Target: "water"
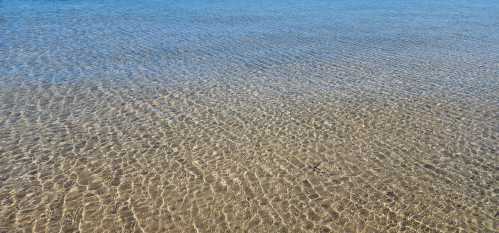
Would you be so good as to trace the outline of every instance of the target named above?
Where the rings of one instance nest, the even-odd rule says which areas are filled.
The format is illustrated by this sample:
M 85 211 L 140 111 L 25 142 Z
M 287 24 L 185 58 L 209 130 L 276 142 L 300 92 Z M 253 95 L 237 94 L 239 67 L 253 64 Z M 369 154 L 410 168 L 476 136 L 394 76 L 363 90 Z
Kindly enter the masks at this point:
M 386 232 L 497 232 L 498 227 L 499 47 L 499 1 L 367 1 L 293 1 L 207 1 L 21 0 L 0 0 L 0 232 Z

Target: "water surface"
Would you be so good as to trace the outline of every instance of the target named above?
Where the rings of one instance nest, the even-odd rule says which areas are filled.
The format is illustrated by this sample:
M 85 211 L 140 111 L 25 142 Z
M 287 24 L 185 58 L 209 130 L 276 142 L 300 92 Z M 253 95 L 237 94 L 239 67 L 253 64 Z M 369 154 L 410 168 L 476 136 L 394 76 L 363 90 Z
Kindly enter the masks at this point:
M 0 232 L 386 232 L 498 232 L 499 66 L 499 2 L 482 0 L 416 1 L 277 0 L 273 1 L 64 0 L 0 0 Z

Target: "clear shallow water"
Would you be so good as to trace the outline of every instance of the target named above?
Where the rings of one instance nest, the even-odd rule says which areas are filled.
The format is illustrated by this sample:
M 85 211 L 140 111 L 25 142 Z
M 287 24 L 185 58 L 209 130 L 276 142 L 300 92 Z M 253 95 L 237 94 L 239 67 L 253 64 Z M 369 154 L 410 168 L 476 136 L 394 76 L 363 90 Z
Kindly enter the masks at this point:
M 498 205 L 499 69 L 499 4 L 489 1 L 262 1 L 6 1 L 0 0 L 0 232 L 376 232 L 497 232 Z

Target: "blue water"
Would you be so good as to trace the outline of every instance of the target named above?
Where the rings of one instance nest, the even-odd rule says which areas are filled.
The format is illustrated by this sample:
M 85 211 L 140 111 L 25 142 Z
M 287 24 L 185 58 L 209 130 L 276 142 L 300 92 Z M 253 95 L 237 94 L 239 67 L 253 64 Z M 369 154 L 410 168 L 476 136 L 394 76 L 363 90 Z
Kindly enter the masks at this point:
M 0 2 L 0 24 L 1 80 L 45 80 L 62 81 L 109 76 L 110 71 L 114 77 L 125 76 L 142 65 L 150 72 L 167 72 L 169 65 L 189 66 L 193 64 L 189 59 L 201 58 L 210 60 L 197 65 L 216 65 L 240 62 L 251 66 L 252 60 L 276 55 L 278 62 L 287 62 L 278 57 L 283 52 L 295 59 L 303 59 L 305 53 L 312 52 L 319 57 L 333 57 L 352 47 L 350 52 L 362 56 L 373 48 L 406 54 L 423 59 L 429 56 L 450 56 L 463 54 L 487 61 L 497 61 L 499 34 L 498 19 L 499 4 L 492 1 L 281 1 L 56 1 L 14 1 Z

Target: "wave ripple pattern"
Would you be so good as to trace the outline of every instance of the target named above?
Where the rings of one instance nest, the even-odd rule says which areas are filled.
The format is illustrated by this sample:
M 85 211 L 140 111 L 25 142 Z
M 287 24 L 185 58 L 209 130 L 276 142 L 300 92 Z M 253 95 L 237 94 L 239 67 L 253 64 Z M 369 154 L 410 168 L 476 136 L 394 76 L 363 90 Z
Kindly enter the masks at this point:
M 0 0 L 0 232 L 132 232 L 137 233 L 170 232 L 443 232 L 497 232 L 499 213 L 499 2 L 488 0 L 408 1 L 284 0 L 267 1 L 217 0 L 172 1 L 168 0 Z

